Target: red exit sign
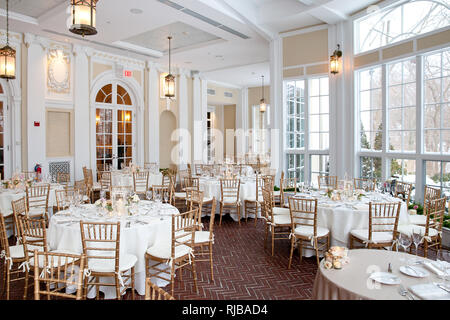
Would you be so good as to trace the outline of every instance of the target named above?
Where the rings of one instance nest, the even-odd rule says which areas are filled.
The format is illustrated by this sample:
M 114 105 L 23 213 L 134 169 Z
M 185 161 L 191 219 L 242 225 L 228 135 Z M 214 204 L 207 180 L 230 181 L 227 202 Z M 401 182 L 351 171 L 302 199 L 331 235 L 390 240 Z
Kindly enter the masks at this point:
M 130 70 L 124 70 L 123 75 L 124 73 L 124 77 L 132 77 L 132 71 Z

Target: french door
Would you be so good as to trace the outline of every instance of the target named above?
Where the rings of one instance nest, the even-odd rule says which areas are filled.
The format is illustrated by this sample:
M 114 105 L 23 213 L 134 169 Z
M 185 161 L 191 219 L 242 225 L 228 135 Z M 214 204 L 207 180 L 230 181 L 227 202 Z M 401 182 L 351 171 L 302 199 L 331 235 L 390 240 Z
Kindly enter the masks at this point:
M 134 110 L 131 104 L 131 100 L 125 90 L 120 85 L 109 87 L 109 85 L 101 89 L 101 97 L 97 97 L 96 101 L 99 102 L 96 107 L 96 160 L 97 172 L 104 171 L 111 167 L 120 169 L 128 165 L 134 159 L 135 133 L 135 120 Z

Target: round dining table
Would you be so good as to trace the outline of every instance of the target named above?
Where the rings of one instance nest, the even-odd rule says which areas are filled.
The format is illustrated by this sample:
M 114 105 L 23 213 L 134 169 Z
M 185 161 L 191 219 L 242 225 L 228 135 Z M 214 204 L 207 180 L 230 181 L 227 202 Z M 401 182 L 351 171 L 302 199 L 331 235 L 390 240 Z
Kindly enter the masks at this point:
M 445 281 L 435 273 L 428 266 L 441 263 L 406 253 L 386 250 L 364 249 L 348 250 L 349 263 L 338 269 L 326 269 L 324 265 L 325 259 L 322 260 L 316 274 L 313 290 L 313 300 L 411 300 L 415 299 L 450 300 L 450 293 L 446 292 Z M 384 284 L 380 282 L 378 272 L 384 272 L 383 277 L 389 281 L 389 277 L 397 277 L 393 284 Z M 403 273 L 400 268 L 407 271 L 410 275 Z M 400 293 L 402 286 L 406 292 Z M 392 272 L 388 272 L 390 263 Z M 417 277 L 419 275 L 424 277 Z
M 51 217 L 47 236 L 50 250 L 55 250 L 79 254 L 83 253 L 81 237 L 80 221 L 89 222 L 121 222 L 120 227 L 120 255 L 127 254 L 131 254 L 137 256 L 137 262 L 135 266 L 135 289 L 139 295 L 145 295 L 145 260 L 144 256 L 147 249 L 159 241 L 170 244 L 171 232 L 171 216 L 180 212 L 176 208 L 168 204 L 142 200 L 136 207 L 132 216 L 117 216 L 106 213 L 93 204 L 82 205 L 78 208 L 74 208 L 58 212 Z M 100 289 L 105 295 L 105 299 L 116 299 L 116 294 L 114 287 L 101 286 Z M 169 282 L 156 278 L 151 281 L 159 286 L 164 287 Z M 95 298 L 95 290 L 93 289 L 88 292 L 88 298 Z M 113 278 L 102 278 L 101 281 L 113 283 Z M 166 279 L 170 280 L 169 275 Z

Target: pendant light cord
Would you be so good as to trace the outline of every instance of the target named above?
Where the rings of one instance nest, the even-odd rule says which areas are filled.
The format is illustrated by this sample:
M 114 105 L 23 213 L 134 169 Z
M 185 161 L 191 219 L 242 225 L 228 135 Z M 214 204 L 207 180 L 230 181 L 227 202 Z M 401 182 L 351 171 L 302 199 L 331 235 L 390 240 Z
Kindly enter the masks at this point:
M 264 101 L 264 76 L 262 76 L 262 98 Z
M 171 38 L 170 36 L 168 37 L 169 41 L 169 74 L 171 74 Z
M 9 0 L 6 0 L 7 21 L 7 45 L 9 45 Z

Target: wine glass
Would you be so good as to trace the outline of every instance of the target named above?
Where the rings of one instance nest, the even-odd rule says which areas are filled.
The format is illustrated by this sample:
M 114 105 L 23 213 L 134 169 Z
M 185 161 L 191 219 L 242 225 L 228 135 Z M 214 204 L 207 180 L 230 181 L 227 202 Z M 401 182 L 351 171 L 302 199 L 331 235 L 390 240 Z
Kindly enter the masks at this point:
M 149 188 L 146 192 L 146 199 L 150 201 L 150 199 L 151 201 L 153 196 L 152 194 L 152 190 L 150 189 Z
M 101 200 L 105 200 L 106 198 L 106 191 L 104 190 L 100 190 L 100 198 Z
M 420 229 L 413 229 L 412 231 L 412 235 L 411 235 L 413 243 L 414 243 L 415 247 L 415 252 L 416 258 L 418 255 L 418 248 L 419 244 L 423 241 L 423 237 L 422 233 Z
M 398 243 L 403 247 L 404 252 L 407 252 L 407 249 L 411 246 L 412 242 L 410 237 L 409 236 L 405 234 L 399 233 L 398 239 Z M 404 259 L 402 258 L 399 260 L 404 261 Z
M 169 196 L 168 192 L 164 192 L 163 195 L 164 199 L 164 203 L 166 203 L 167 205 L 169 197 Z

